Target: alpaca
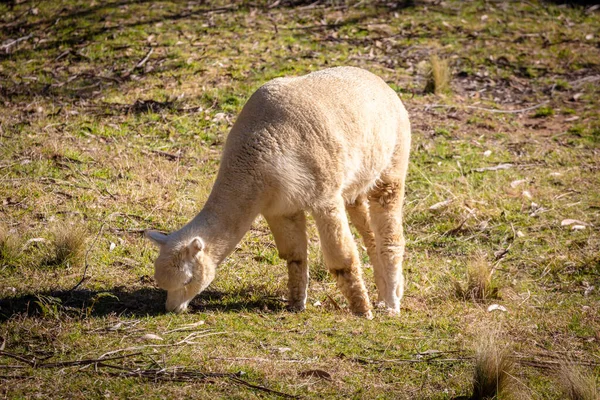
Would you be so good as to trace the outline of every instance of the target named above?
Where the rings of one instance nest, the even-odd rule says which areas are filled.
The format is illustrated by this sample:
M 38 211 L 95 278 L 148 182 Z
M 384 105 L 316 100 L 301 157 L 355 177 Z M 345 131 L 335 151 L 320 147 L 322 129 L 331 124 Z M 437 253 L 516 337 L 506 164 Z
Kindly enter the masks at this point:
M 201 212 L 181 229 L 168 235 L 153 231 L 146 231 L 146 236 L 159 246 L 159 255 L 155 262 L 155 279 L 159 287 L 167 290 L 166 310 L 178 313 L 185 311 L 190 301 L 212 282 L 217 266 L 230 254 L 259 214 L 264 216 L 272 232 L 280 257 L 288 262 L 289 310 L 305 310 L 309 275 L 307 263 L 307 241 L 305 211 L 311 213 L 317 226 L 325 263 L 354 314 L 372 319 L 371 305 L 363 280 L 359 256 L 348 222 L 347 214 L 363 238 L 373 267 L 378 294 L 378 307 L 385 307 L 390 314 L 399 313 L 403 289 L 402 259 L 405 245 L 402 222 L 402 210 L 411 138 L 408 114 L 396 93 L 381 79 L 368 71 L 352 67 L 337 67 L 316 72 L 300 77 L 278 78 L 268 82 L 257 90 L 246 103 L 226 140 L 217 177 L 208 199 Z

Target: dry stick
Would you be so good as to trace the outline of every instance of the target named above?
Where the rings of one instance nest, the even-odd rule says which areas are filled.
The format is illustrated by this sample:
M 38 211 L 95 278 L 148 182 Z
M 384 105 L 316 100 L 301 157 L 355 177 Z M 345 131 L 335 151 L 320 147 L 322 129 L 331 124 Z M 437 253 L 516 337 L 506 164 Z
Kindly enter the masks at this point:
M 84 281 L 86 277 L 87 271 L 89 266 L 88 261 L 88 256 L 98 239 L 101 235 L 105 225 L 106 225 L 107 221 L 104 221 L 101 226 L 100 230 L 87 250 L 85 254 L 84 261 L 85 266 L 84 267 L 84 271 L 82 276 L 80 280 L 77 284 L 67 291 L 67 292 L 71 292 L 78 288 Z
M 550 101 L 545 101 L 536 105 L 522 109 L 510 110 L 493 109 L 474 106 L 469 106 L 467 105 L 461 107 L 465 108 L 472 109 L 494 113 L 520 113 L 530 111 L 541 107 Z M 460 108 L 455 106 L 440 104 L 429 104 L 424 106 L 427 108 Z
M 0 350 L 0 356 L 3 356 L 17 360 L 27 364 L 31 366 L 32 366 L 36 363 L 34 361 L 24 357 L 8 352 L 2 350 L 1 352 Z
M 121 359 L 138 355 L 142 354 L 141 352 L 107 358 L 89 359 L 70 361 L 47 363 L 38 363 L 35 358 L 31 359 L 12 353 L 4 351 L 0 351 L 0 356 L 4 356 L 10 358 L 20 361 L 34 368 L 52 368 L 61 367 L 76 366 L 94 364 L 109 360 Z
M 297 398 L 299 397 L 273 390 L 263 386 L 252 384 L 242 379 L 235 374 L 229 373 L 216 373 L 192 371 L 169 371 L 165 369 L 155 370 L 130 369 L 105 363 L 101 363 L 97 366 L 116 369 L 123 371 L 119 373 L 109 373 L 109 375 L 121 377 L 136 377 L 156 380 L 167 381 L 188 382 L 199 379 L 204 380 L 212 378 L 228 378 L 234 382 L 248 387 L 277 395 L 286 398 Z
M 142 60 L 136 64 L 136 65 L 134 69 L 143 67 L 148 60 L 149 58 L 152 54 L 154 50 L 155 49 L 151 47 L 150 49 Z
M 380 363 L 407 364 L 405 363 L 430 363 L 428 362 L 444 363 L 459 362 L 473 360 L 475 357 L 467 357 L 447 358 L 441 359 L 443 358 L 434 357 L 419 359 L 376 359 L 360 357 L 350 357 L 351 360 L 369 364 Z
M 196 342 L 190 341 L 190 339 L 195 339 L 210 336 L 222 334 L 228 334 L 228 332 L 219 332 L 207 333 L 202 335 L 198 335 L 199 332 L 194 332 L 182 340 L 178 342 L 171 344 L 165 344 L 147 345 L 137 346 L 121 349 L 114 350 L 106 353 L 100 356 L 100 360 L 109 355 L 114 354 L 125 351 L 131 351 L 140 350 L 146 348 L 156 348 L 173 347 L 186 344 L 199 344 Z
M 242 361 L 265 362 L 289 363 L 309 363 L 314 362 L 310 360 L 292 359 L 273 359 L 254 357 L 211 357 L 210 360 L 236 361 Z
M 235 382 L 243 385 L 252 388 L 270 393 L 272 393 L 282 397 L 287 398 L 297 399 L 299 397 L 297 396 L 296 396 L 281 392 L 277 391 L 261 386 L 252 384 L 236 376 L 233 375 L 228 378 Z
M 0 49 L 7 51 L 8 51 L 9 48 L 23 41 L 27 40 L 33 36 L 32 34 L 29 34 L 25 36 L 14 40 L 8 43 L 1 46 L 0 45 Z

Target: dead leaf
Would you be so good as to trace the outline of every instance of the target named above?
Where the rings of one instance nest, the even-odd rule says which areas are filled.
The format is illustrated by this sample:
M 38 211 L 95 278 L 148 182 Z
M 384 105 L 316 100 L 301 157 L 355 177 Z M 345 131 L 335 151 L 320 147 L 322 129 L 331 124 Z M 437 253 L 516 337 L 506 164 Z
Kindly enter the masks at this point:
M 561 222 L 561 226 L 567 226 L 575 224 L 578 225 L 585 226 L 589 225 L 587 223 L 579 220 L 573 219 L 563 219 Z
M 527 179 L 519 179 L 521 180 L 516 180 L 511 182 L 510 184 L 511 188 L 515 188 L 520 185 L 527 182 Z
M 150 333 L 143 335 L 140 339 L 140 340 L 151 341 L 162 341 L 165 339 L 155 334 Z
M 507 312 L 507 310 L 504 306 L 497 304 L 491 304 L 487 309 L 488 312 L 496 311 L 497 310 L 505 312 Z
M 489 157 L 492 153 L 492 151 L 491 150 L 487 150 L 483 153 L 484 157 Z
M 316 377 L 322 379 L 328 380 L 332 381 L 332 377 L 330 373 L 326 371 L 318 369 L 310 369 L 312 370 L 308 370 L 299 372 L 299 376 L 304 377 Z
M 450 204 L 453 200 L 454 199 L 448 199 L 441 202 L 439 202 L 429 207 L 429 210 L 432 211 L 436 211 L 441 209 L 445 207 Z
M 474 169 L 474 171 L 479 172 L 493 171 L 502 170 L 508 169 L 513 167 L 513 164 L 507 163 L 503 163 L 495 166 L 489 167 L 478 168 Z

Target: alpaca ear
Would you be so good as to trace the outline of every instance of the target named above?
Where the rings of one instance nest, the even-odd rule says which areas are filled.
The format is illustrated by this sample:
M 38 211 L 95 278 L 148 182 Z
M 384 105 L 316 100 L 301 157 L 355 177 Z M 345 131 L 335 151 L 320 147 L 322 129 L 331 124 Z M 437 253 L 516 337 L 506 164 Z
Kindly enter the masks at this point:
M 151 230 L 147 230 L 146 232 L 145 230 L 145 236 L 158 246 L 162 246 L 166 244 L 168 237 L 168 236 L 161 233 L 160 232 Z
M 195 255 L 203 250 L 205 246 L 204 241 L 199 237 L 194 237 L 188 245 L 188 247 L 193 255 Z

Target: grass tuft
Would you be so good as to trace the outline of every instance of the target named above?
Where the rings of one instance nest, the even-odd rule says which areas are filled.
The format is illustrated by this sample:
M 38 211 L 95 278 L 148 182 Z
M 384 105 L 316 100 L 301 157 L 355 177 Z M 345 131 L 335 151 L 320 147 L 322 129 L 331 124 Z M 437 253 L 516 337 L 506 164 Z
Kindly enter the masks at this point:
M 548 117 L 554 115 L 554 110 L 553 108 L 548 106 L 544 106 L 537 109 L 534 115 L 535 118 L 543 118 Z
M 480 341 L 478 346 L 475 359 L 475 367 L 473 379 L 473 392 L 469 400 L 478 400 L 504 398 L 511 398 L 515 396 L 516 389 L 512 383 L 510 376 L 510 372 L 513 367 L 513 363 L 506 348 L 500 348 L 493 334 Z
M 465 289 L 459 282 L 455 282 L 455 289 L 457 297 L 464 299 L 471 299 L 474 301 L 484 301 L 488 299 L 493 299 L 498 297 L 498 288 L 492 280 L 492 270 L 484 254 L 478 254 L 469 262 L 467 272 L 467 284 Z
M 6 226 L 0 225 L 0 265 L 2 266 L 14 264 L 21 251 L 21 244 L 19 239 L 17 235 L 9 230 Z
M 450 90 L 451 71 L 448 60 L 439 58 L 436 54 L 430 57 L 430 63 L 429 68 L 427 71 L 427 81 L 425 89 L 425 93 L 448 94 Z
M 598 394 L 594 377 L 584 372 L 574 365 L 566 362 L 556 369 L 557 380 L 560 388 L 565 399 L 572 400 L 598 400 L 600 397 Z
M 44 263 L 46 265 L 58 266 L 67 264 L 71 265 L 79 263 L 83 258 L 85 242 L 87 235 L 86 229 L 78 224 L 64 224 L 56 225 L 53 231 L 53 238 L 52 245 L 48 250 Z

